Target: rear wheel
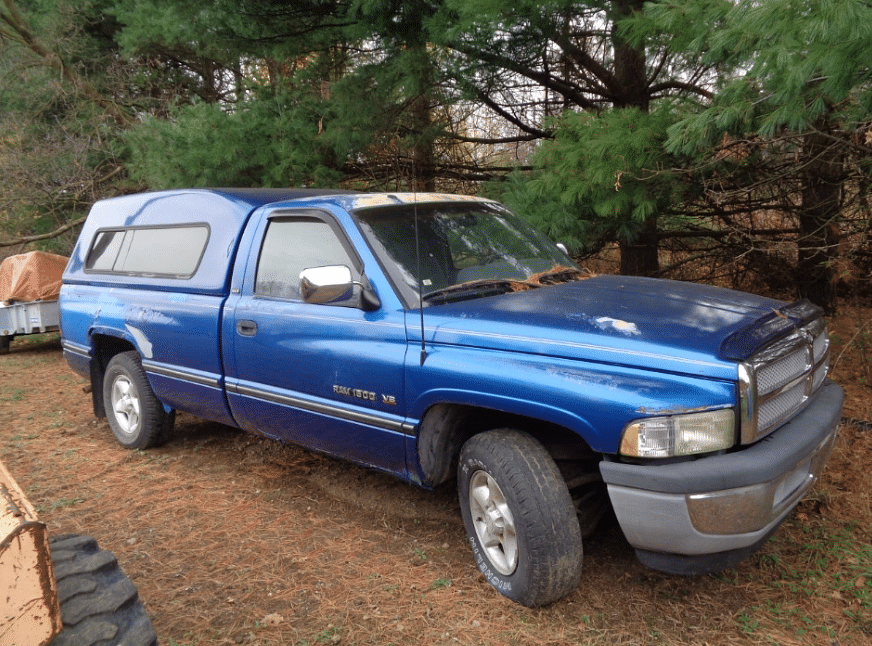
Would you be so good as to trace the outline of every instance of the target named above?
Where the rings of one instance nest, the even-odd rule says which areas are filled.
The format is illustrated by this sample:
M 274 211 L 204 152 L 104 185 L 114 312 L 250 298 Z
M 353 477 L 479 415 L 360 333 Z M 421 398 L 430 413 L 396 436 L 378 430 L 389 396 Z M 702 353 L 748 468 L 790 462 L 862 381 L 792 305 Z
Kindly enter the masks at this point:
M 165 442 L 171 432 L 175 417 L 174 412 L 167 413 L 163 406 L 153 393 L 147 379 L 138 355 L 135 351 L 116 354 L 110 361 L 105 372 L 103 387 L 103 399 L 108 421 L 115 437 L 122 446 L 133 449 L 145 449 Z
M 458 472 L 458 488 L 462 514 L 477 566 L 491 585 L 508 598 L 529 607 L 546 605 L 572 592 L 578 585 L 582 567 L 582 543 L 580 527 L 568 489 L 555 463 L 542 445 L 526 433 L 512 430 L 493 430 L 474 436 L 462 447 Z
M 51 646 L 157 646 L 157 638 L 153 625 L 144 608 L 133 583 L 123 572 L 112 553 L 99 548 L 95 540 L 88 536 L 66 535 L 50 538 L 53 567 L 57 584 L 64 630 L 51 642 Z

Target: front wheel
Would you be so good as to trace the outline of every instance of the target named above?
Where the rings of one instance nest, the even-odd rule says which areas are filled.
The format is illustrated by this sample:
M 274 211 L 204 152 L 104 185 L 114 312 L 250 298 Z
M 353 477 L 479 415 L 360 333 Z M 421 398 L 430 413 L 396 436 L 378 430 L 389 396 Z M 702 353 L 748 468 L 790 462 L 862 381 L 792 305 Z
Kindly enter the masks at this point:
M 582 538 L 574 506 L 566 485 L 554 461 L 542 445 L 526 433 L 512 430 L 493 430 L 473 436 L 461 449 L 458 473 L 458 488 L 462 514 L 477 566 L 490 584 L 506 597 L 529 607 L 546 605 L 567 595 L 578 586 L 582 567 Z
M 174 421 L 174 411 L 168 414 L 152 391 L 136 351 L 118 353 L 110 360 L 105 373 L 103 385 L 103 400 L 109 424 L 117 440 L 122 446 L 132 449 L 145 449 L 163 443 L 171 431 Z

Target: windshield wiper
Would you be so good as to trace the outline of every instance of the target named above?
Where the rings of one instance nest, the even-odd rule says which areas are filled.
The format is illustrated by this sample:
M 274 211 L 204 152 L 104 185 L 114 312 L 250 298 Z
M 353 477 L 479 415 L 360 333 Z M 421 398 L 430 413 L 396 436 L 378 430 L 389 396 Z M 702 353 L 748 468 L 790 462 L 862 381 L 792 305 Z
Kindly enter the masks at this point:
M 494 295 L 504 294 L 510 292 L 526 290 L 536 286 L 522 281 L 506 279 L 483 279 L 437 289 L 423 295 L 422 300 L 431 304 L 448 303 Z
M 437 289 L 424 294 L 422 300 L 431 304 L 448 303 L 511 292 L 524 291 L 545 286 L 585 279 L 594 276 L 591 272 L 563 266 L 557 266 L 549 270 L 532 275 L 525 280 L 509 279 L 481 279 Z

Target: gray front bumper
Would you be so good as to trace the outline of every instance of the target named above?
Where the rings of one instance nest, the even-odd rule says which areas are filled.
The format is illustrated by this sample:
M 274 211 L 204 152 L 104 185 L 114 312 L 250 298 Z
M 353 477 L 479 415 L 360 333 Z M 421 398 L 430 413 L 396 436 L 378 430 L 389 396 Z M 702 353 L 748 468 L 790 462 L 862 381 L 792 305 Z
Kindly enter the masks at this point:
M 838 433 L 843 397 L 842 388 L 828 381 L 816 394 L 809 405 L 792 420 L 759 442 L 736 452 L 677 463 L 638 465 L 604 461 L 599 464 L 616 514 L 628 542 L 637 549 L 644 563 L 669 571 L 699 572 L 723 568 L 723 564 L 746 557 L 750 548 L 758 546 L 773 532 L 809 489 L 827 461 Z M 644 558 L 652 552 L 663 557 Z M 704 566 L 709 557 L 713 567 Z

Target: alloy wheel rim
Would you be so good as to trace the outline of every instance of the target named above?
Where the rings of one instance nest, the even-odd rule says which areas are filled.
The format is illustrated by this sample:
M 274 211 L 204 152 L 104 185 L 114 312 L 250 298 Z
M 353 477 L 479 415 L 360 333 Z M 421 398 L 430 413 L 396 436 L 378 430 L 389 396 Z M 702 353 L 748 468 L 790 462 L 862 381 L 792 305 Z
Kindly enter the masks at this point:
M 504 494 L 495 479 L 485 471 L 479 470 L 474 473 L 470 479 L 469 506 L 477 538 L 493 568 L 502 575 L 510 575 L 516 570 L 518 562 L 518 540 L 513 517 Z
M 131 435 L 137 431 L 141 420 L 141 408 L 137 390 L 134 384 L 125 376 L 119 376 L 113 381 L 111 399 L 115 419 L 121 431 L 126 434 Z

